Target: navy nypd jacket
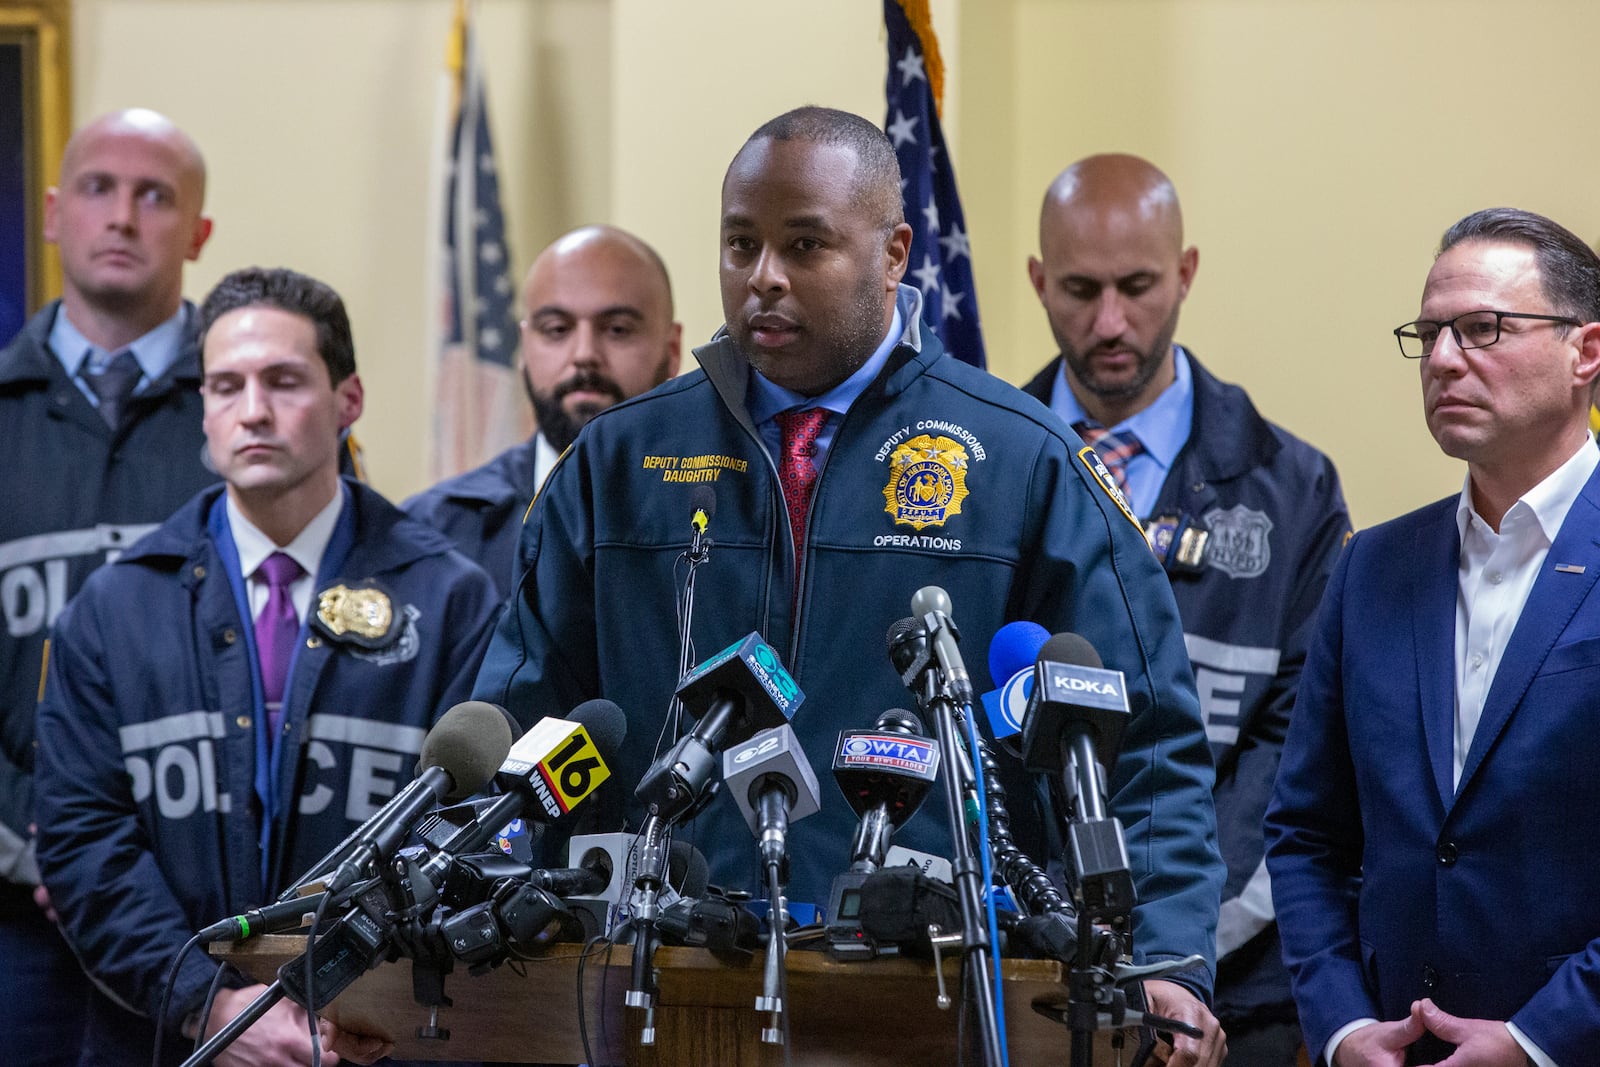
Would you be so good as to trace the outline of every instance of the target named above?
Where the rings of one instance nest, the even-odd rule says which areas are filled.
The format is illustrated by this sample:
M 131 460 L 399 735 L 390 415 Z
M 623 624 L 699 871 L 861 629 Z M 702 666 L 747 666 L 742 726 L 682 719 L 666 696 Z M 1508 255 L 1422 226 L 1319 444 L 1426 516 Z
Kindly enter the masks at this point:
M 1211 954 L 1222 870 L 1214 838 L 1211 761 L 1170 590 L 1140 531 L 1096 476 L 1081 442 L 1044 408 L 1000 380 L 948 357 L 935 337 L 921 329 L 916 291 L 901 287 L 907 329 L 884 371 L 842 419 L 816 483 L 799 574 L 775 466 L 746 412 L 747 365 L 723 333 L 695 352 L 702 368 L 604 411 L 585 428 L 546 482 L 523 531 L 521 580 L 475 684 L 476 696 L 506 705 L 525 723 L 603 695 L 628 714 L 629 735 L 590 816 L 600 829 L 639 828 L 643 814 L 632 792 L 655 755 L 678 672 L 675 562 L 689 542 L 692 492 L 708 484 L 717 497 L 710 559 L 697 573 L 692 660 L 698 663 L 755 629 L 776 649 L 806 695 L 792 722 L 823 788 L 821 812 L 790 826 L 790 900 L 825 904 L 833 877 L 846 868 L 856 818 L 830 778 L 839 732 L 871 726 L 882 711 L 914 703 L 889 661 L 884 636 L 921 586 L 938 583 L 949 592 L 975 686 L 989 689 L 985 653 L 996 628 L 1017 618 L 1083 634 L 1127 680 L 1134 715 L 1111 784 L 1137 885 L 1136 949 L 1148 959 Z M 709 856 L 713 883 L 762 894 L 757 847 L 730 797 L 722 796 L 680 833 Z M 1003 755 L 1015 836 L 1038 861 L 1050 854 L 1053 822 L 1019 764 Z M 947 856 L 951 850 L 938 796 L 895 835 L 895 844 Z M 1194 982 L 1209 993 L 1209 970 Z
M 1275 922 L 1264 858 L 1263 826 L 1318 605 L 1329 575 L 1351 528 L 1337 473 L 1325 454 L 1262 418 L 1242 388 L 1216 379 L 1188 352 L 1195 394 L 1191 433 L 1161 488 L 1154 513 L 1141 518 L 1182 517 L 1211 535 L 1199 567 L 1168 566 L 1217 770 L 1215 797 L 1220 847 L 1228 869 L 1221 908 L 1216 1009 L 1224 1021 L 1265 1011 L 1292 1012 L 1292 999 Z M 1059 356 L 1023 388 L 1048 405 Z
M 406 513 L 448 535 L 459 550 L 488 571 L 503 599 L 510 593 L 516 571 L 516 558 L 523 520 L 537 489 L 537 435 L 507 449 L 481 466 L 444 481 L 405 500 L 401 506 Z
M 466 694 L 498 609 L 492 582 L 438 533 L 408 518 L 366 486 L 346 481 L 353 541 L 338 573 L 318 575 L 318 592 L 337 585 L 381 592 L 393 607 L 393 623 L 382 637 L 338 636 L 308 618 L 285 697 L 280 754 L 267 803 L 257 792 L 258 738 L 248 631 L 206 520 L 222 494 L 220 485 L 200 493 L 163 526 L 92 577 L 58 622 L 38 725 L 37 804 L 40 867 L 71 944 L 100 991 L 91 1007 L 85 1051 L 97 1063 L 148 1063 L 152 1024 L 169 970 L 185 940 L 202 926 L 270 900 L 412 779 L 424 736 L 436 718 Z M 201 951 L 186 955 L 165 1025 L 170 1036 L 199 1005 L 217 966 Z M 261 843 L 262 811 L 274 811 L 265 865 Z
M 37 879 L 31 852 L 23 849 L 32 815 L 31 780 L 35 715 L 47 636 L 58 615 L 91 572 L 136 542 L 217 476 L 205 462 L 199 356 L 192 331 L 185 337 L 183 351 L 167 373 L 128 403 L 126 423 L 114 433 L 69 378 L 47 344 L 60 301 L 41 309 L 0 353 L 0 426 L 4 427 L 6 458 L 0 469 L 0 603 L 0 748 L 0 877 L 32 885 Z

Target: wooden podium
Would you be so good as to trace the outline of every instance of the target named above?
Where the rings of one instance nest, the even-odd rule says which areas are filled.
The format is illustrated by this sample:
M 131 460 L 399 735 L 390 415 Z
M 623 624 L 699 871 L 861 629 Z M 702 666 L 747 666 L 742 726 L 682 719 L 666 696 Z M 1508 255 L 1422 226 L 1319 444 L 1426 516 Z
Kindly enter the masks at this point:
M 412 1000 L 410 961 L 380 965 L 353 984 L 323 1013 L 344 1027 L 389 1038 L 401 1059 L 613 1064 L 646 1067 L 784 1064 L 784 1048 L 760 1044 L 759 1033 L 770 1017 L 753 1009 L 762 985 L 762 955 L 732 964 L 703 950 L 663 947 L 657 951 L 656 1045 L 644 1048 L 637 1040 L 643 1013 L 624 1009 L 623 997 L 630 983 L 630 947 L 596 948 L 580 965 L 581 945 L 552 945 L 518 974 L 507 964 L 476 978 L 459 968 L 445 980 L 445 993 L 453 1003 L 439 1012 L 439 1026 L 449 1031 L 448 1040 L 418 1037 L 430 1014 Z M 792 951 L 787 955 L 790 1062 L 807 1067 L 957 1062 L 957 1008 L 939 1010 L 933 963 L 900 958 L 841 963 L 819 952 Z M 1063 1003 L 1063 967 L 1057 962 L 1019 960 L 1002 962 L 1008 1051 L 1018 1064 L 1068 1063 L 1071 1032 L 1032 1009 L 1034 1002 Z M 270 984 L 280 965 L 304 951 L 303 937 L 271 936 L 235 946 L 212 946 L 215 953 L 249 975 Z M 1116 1063 L 1111 1034 L 1100 1034 L 1096 1044 L 1096 1063 Z M 582 970 L 584 1022 L 591 1058 L 587 1060 L 578 1024 L 578 982 Z M 944 964 L 946 987 L 955 998 L 960 976 L 956 960 Z M 1136 1037 L 1129 1033 L 1123 1062 L 1130 1056 Z

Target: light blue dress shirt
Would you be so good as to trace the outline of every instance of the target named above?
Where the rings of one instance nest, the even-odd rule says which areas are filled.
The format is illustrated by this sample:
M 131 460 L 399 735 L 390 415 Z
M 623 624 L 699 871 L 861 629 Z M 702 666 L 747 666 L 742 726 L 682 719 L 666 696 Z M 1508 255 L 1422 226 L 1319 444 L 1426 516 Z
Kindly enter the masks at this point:
M 870 358 L 849 377 L 829 391 L 815 398 L 807 397 L 771 382 L 752 367 L 746 404 L 753 421 L 769 453 L 780 466 L 782 432 L 776 417 L 783 412 L 819 407 L 831 412 L 817 440 L 813 462 L 819 472 L 823 467 L 842 416 L 865 389 L 879 375 L 904 332 L 906 302 L 910 299 L 903 291 L 899 298 L 886 336 Z
M 1138 517 L 1150 518 L 1172 465 L 1190 435 L 1193 419 L 1193 383 L 1187 355 L 1181 346 L 1173 345 L 1175 380 L 1145 409 L 1109 428 L 1113 432 L 1131 431 L 1144 446 L 1144 451 L 1130 458 L 1124 466 L 1129 502 Z M 1058 361 L 1055 381 L 1051 393 L 1051 409 L 1070 425 L 1090 419 L 1066 381 L 1064 361 Z
M 102 372 L 113 357 L 123 351 L 132 351 L 143 372 L 134 390 L 135 395 L 144 391 L 150 383 L 161 377 L 179 358 L 190 308 L 185 304 L 171 317 L 127 346 L 111 351 L 95 346 L 71 323 L 64 306 L 59 306 L 49 337 L 49 347 L 61 364 L 68 377 L 97 409 L 99 400 L 80 374 Z

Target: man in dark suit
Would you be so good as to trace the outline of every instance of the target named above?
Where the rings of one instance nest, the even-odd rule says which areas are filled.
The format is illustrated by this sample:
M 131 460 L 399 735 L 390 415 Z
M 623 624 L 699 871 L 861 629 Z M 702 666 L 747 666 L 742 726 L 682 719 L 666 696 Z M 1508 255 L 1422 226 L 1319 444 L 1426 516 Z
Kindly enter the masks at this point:
M 1600 1032 L 1600 868 L 1593 864 L 1592 813 L 1600 808 L 1600 724 L 1593 697 L 1600 680 L 1600 459 L 1586 421 L 1600 365 L 1600 259 L 1580 239 L 1546 218 L 1509 208 L 1468 215 L 1447 231 L 1425 285 L 1418 319 L 1395 330 L 1403 354 L 1418 359 L 1427 426 L 1444 453 L 1468 463 L 1462 492 L 1354 537 L 1330 579 L 1268 816 L 1268 860 L 1285 952 L 1310 1050 L 1340 1067 L 1410 1063 L 1538 1065 L 1593 1063 Z
M 1271 906 L 1261 829 L 1318 600 L 1350 525 L 1335 467 L 1324 454 L 1263 418 L 1242 388 L 1215 379 L 1188 348 L 1174 343 L 1179 313 L 1198 268 L 1198 249 L 1185 246 L 1178 196 L 1167 176 L 1142 158 L 1116 154 L 1087 157 L 1064 170 L 1047 191 L 1040 216 L 1040 251 L 1028 271 L 1062 353 L 1025 387 L 1099 449 L 1158 550 L 1176 598 L 1217 771 L 1215 790 L 1219 846 L 1228 868 L 1217 932 L 1216 1013 L 1228 1033 L 1229 1067 L 1293 1067 L 1300 1040 Z

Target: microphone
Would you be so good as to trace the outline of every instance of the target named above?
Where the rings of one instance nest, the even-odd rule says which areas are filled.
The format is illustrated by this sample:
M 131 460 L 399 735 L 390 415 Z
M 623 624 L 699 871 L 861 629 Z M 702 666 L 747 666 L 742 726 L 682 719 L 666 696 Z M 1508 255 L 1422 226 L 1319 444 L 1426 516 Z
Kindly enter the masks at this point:
M 1046 628 L 1032 621 L 1013 621 L 1000 627 L 992 638 L 988 655 L 990 674 L 997 688 L 981 694 L 980 701 L 996 743 L 1012 756 L 1021 757 L 1021 731 L 1028 699 L 1033 690 L 1034 665 L 1039 652 L 1050 636 Z
M 723 780 L 759 843 L 763 864 L 778 868 L 780 882 L 787 882 L 787 825 L 815 813 L 820 809 L 820 794 L 815 774 L 790 724 L 786 724 L 756 733 L 738 752 L 730 749 L 723 753 Z
M 372 816 L 314 864 L 298 880 L 279 894 L 278 901 L 287 904 L 304 895 L 309 888 L 319 888 L 327 875 L 358 841 L 370 833 L 385 814 L 381 810 Z M 508 710 L 497 705 L 479 701 L 467 701 L 455 708 L 475 707 L 472 714 L 485 716 L 485 721 L 481 728 L 486 731 L 485 736 L 495 736 L 499 755 L 494 762 L 503 759 L 511 744 L 521 733 L 520 725 Z M 507 727 L 503 748 L 499 746 L 500 735 L 484 709 L 491 709 L 501 716 Z M 434 817 L 430 816 L 423 823 L 424 828 Z
M 476 811 L 473 817 L 444 838 L 435 854 L 422 863 L 419 873 L 434 882 L 455 857 L 481 850 L 500 829 L 518 817 L 537 824 L 552 824 L 594 792 L 610 775 L 607 759 L 614 759 L 626 733 L 626 716 L 615 703 L 600 698 L 582 703 L 570 713 L 570 719 L 547 717 L 538 721 L 511 747 L 492 779 L 504 792 Z
M 928 632 L 934 655 L 938 662 L 951 698 L 959 705 L 970 705 L 973 695 L 973 687 L 958 647 L 959 635 L 951 616 L 953 609 L 949 595 L 941 587 L 930 585 L 920 589 L 912 596 L 911 609 L 914 615 L 921 619 Z
M 911 712 L 893 708 L 879 716 L 873 730 L 841 731 L 833 764 L 834 777 L 847 802 L 861 819 L 851 849 L 850 870 L 869 872 L 883 866 L 892 832 L 911 818 L 920 807 L 936 779 L 940 754 L 934 742 L 923 734 L 923 723 Z
M 481 701 L 466 701 L 450 708 L 425 736 L 419 762 L 420 775 L 368 819 L 353 835 L 313 867 L 314 874 L 297 881 L 297 890 L 285 894 L 278 902 L 224 919 L 199 931 L 200 942 L 240 941 L 262 934 L 302 927 L 329 893 L 338 894 L 366 876 L 368 867 L 381 858 L 393 855 L 417 818 L 442 799 L 459 799 L 482 789 L 512 745 L 512 725 L 506 713 L 497 706 Z M 316 882 L 341 854 L 345 854 L 320 892 L 300 893 L 299 889 Z
M 880 949 L 864 932 L 861 919 L 864 886 L 871 875 L 884 867 L 889 854 L 888 844 L 892 831 L 913 817 L 937 778 L 939 751 L 934 741 L 922 735 L 923 724 L 912 712 L 892 708 L 878 717 L 873 730 L 845 731 L 840 734 L 833 765 L 835 780 L 848 803 L 861 819 L 852 844 L 849 870 L 837 875 L 830 890 L 826 935 L 830 952 L 841 958 L 872 957 Z
M 619 924 L 619 909 L 633 888 L 638 858 L 639 837 L 632 833 L 573 835 L 569 843 L 569 868 L 532 872 L 531 881 L 563 898 L 590 934 L 609 933 Z M 664 900 L 702 896 L 708 888 L 709 868 L 705 856 L 688 842 L 672 841 L 669 849 L 662 895 Z
M 1027 770 L 1057 775 L 1067 805 L 1067 831 L 1085 912 L 1094 919 L 1125 915 L 1134 902 L 1134 890 L 1120 821 L 1106 815 L 1106 768 L 1115 761 L 1130 712 L 1122 672 L 1104 669 L 1098 652 L 1081 635 L 1066 633 L 1052 636 L 1038 654 L 1033 694 L 1029 701 L 1023 729 L 1023 761 Z
M 905 617 L 891 624 L 886 635 L 886 641 L 892 664 L 901 677 L 902 683 L 915 692 L 918 687 L 918 680 L 932 661 L 932 655 L 928 633 L 922 622 L 917 617 Z
M 221 941 L 238 942 L 260 935 L 298 929 L 309 925 L 321 903 L 327 896 L 326 891 L 318 891 L 247 911 L 203 928 L 197 935 L 200 944 L 208 944 Z
M 494 767 L 510 748 L 511 730 L 498 706 L 479 701 L 470 701 L 455 705 L 441 717 L 424 739 L 417 778 L 389 801 L 366 825 L 370 828 L 359 837 L 351 854 L 339 864 L 325 886 L 327 893 L 338 894 L 366 876 L 373 864 L 394 854 L 414 824 L 423 814 L 445 799 L 459 800 L 483 789 L 494 773 Z
M 697 812 L 714 796 L 719 753 L 750 738 L 756 731 L 786 724 L 805 697 L 774 651 L 757 633 L 753 632 L 695 668 L 681 682 L 675 694 L 686 710 L 698 718 L 692 730 L 648 768 L 635 793 L 651 813 L 672 824 Z
M 690 496 L 692 533 L 689 556 L 692 561 L 703 562 L 713 545 L 707 535 L 709 526 L 716 509 L 716 498 L 714 490 L 708 484 L 700 483 L 693 488 Z

